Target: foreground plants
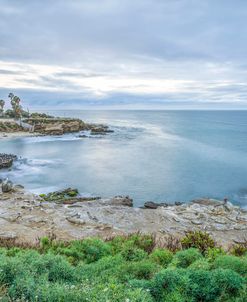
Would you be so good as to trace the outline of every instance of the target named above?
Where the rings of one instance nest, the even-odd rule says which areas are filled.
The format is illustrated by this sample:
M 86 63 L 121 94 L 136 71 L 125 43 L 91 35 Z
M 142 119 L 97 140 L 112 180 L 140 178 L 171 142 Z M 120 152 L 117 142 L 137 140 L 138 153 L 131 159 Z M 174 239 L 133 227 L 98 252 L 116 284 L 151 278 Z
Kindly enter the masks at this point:
M 228 254 L 220 248 L 214 246 L 211 240 L 207 237 L 209 244 L 197 245 L 196 240 L 193 236 L 193 247 L 186 248 L 175 252 L 163 247 L 155 247 L 154 237 L 145 235 L 137 234 L 125 237 L 117 237 L 107 241 L 92 238 L 68 243 L 56 242 L 47 238 L 41 239 L 39 246 L 34 248 L 6 247 L 0 248 L 0 291 L 1 301 L 86 301 L 97 301 L 150 302 L 154 301 L 181 302 L 231 302 L 235 301 L 242 302 L 247 301 L 246 287 L 247 279 L 247 257 L 246 252 L 238 256 Z M 195 234 L 201 244 L 204 234 Z M 191 239 L 191 232 L 188 237 L 182 239 L 182 243 Z

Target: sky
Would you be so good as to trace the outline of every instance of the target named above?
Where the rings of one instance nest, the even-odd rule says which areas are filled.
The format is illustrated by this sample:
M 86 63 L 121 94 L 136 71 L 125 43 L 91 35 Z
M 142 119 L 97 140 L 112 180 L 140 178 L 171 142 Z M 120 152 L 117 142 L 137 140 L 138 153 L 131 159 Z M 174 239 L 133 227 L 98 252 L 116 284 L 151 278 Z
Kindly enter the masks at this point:
M 0 99 L 6 99 L 9 91 L 21 97 L 25 106 L 40 107 L 86 108 L 141 109 L 183 108 L 247 109 L 247 0 L 77 0 L 0 0 Z

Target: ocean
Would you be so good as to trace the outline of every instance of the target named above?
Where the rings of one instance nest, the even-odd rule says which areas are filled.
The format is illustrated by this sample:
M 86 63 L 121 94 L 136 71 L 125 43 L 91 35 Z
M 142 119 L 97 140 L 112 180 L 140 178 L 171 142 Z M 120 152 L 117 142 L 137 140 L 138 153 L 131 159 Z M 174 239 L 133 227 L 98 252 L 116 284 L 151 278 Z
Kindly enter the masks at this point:
M 0 152 L 13 153 L 19 156 L 20 160 L 15 163 L 11 171 L 6 170 L 0 172 L 0 178 L 8 176 L 13 182 L 22 184 L 28 189 L 36 193 L 44 193 L 68 187 L 77 187 L 83 196 L 95 196 L 110 197 L 117 195 L 128 195 L 134 199 L 135 206 L 140 206 L 146 201 L 169 202 L 181 201 L 186 202 L 196 198 L 205 197 L 220 199 L 227 197 L 232 203 L 247 207 L 247 111 L 91 111 L 48 111 L 48 113 L 58 116 L 66 116 L 80 118 L 87 122 L 108 124 L 115 132 L 104 136 L 89 137 L 79 138 L 77 133 L 53 137 L 31 137 L 0 140 Z

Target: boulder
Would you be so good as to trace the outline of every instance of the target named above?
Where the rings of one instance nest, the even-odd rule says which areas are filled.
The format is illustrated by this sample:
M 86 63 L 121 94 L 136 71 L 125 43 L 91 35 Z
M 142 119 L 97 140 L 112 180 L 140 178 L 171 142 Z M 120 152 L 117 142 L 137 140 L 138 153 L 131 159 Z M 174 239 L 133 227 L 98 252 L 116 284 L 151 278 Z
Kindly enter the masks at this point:
M 133 207 L 133 199 L 132 199 L 128 196 L 123 197 L 121 196 L 117 196 L 115 197 L 111 199 L 110 198 L 109 204 L 111 205 L 122 206 L 126 206 Z
M 14 160 L 18 158 L 16 157 L 18 156 L 11 154 L 0 153 L 0 169 L 6 168 L 10 168 L 12 165 Z
M 61 124 L 57 124 L 59 125 L 49 125 L 44 128 L 42 132 L 43 134 L 50 135 L 62 135 L 64 132 L 63 128 Z
M 4 180 L 3 180 L 1 185 L 2 189 L 3 194 L 4 193 L 11 192 L 13 189 L 13 184 L 10 180 L 6 179 Z
M 114 131 L 109 129 L 108 126 L 95 126 L 91 128 L 91 135 L 104 135 L 108 133 L 113 133 Z
M 169 205 L 166 203 L 158 203 L 151 201 L 146 202 L 144 204 L 144 208 L 153 209 L 157 209 L 157 208 L 162 206 L 166 207 Z

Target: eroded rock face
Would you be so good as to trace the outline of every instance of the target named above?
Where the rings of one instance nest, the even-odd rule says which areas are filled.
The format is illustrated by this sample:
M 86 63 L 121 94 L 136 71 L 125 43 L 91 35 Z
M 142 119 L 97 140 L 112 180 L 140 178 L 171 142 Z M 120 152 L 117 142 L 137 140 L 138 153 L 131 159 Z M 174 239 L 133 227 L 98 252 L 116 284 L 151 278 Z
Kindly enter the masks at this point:
M 19 125 L 14 121 L 0 121 L 0 132 L 10 133 L 13 132 L 21 132 L 26 131 L 26 129 Z
M 0 236 L 13 237 L 24 241 L 33 242 L 38 238 L 52 234 L 59 240 L 68 240 L 77 239 L 94 236 L 108 237 L 120 234 L 126 234 L 139 231 L 145 233 L 153 233 L 158 236 L 166 236 L 168 233 L 176 236 L 184 236 L 185 232 L 192 230 L 201 230 L 206 231 L 220 244 L 226 247 L 234 242 L 237 242 L 246 236 L 247 228 L 247 212 L 243 209 L 228 203 L 206 199 L 176 206 L 176 205 L 161 206 L 156 209 L 145 209 L 132 207 L 133 202 L 131 198 L 127 197 L 115 197 L 110 199 L 85 200 L 82 202 L 78 201 L 71 204 L 66 204 L 46 201 L 38 196 L 27 192 L 19 186 L 14 186 L 10 192 L 0 194 L 0 228 L 1 232 Z
M 80 131 L 90 130 L 92 135 L 103 135 L 109 133 L 114 131 L 110 130 L 108 126 L 104 125 L 88 124 L 79 119 L 69 118 L 51 118 L 43 117 L 45 118 L 39 117 L 33 117 L 25 120 L 26 123 L 33 126 L 33 131 L 45 135 L 61 135 L 67 133 L 79 132 Z
M 133 199 L 132 199 L 128 196 L 123 197 L 121 196 L 117 196 L 113 198 L 108 201 L 109 204 L 111 205 L 120 206 L 124 206 L 133 207 Z

